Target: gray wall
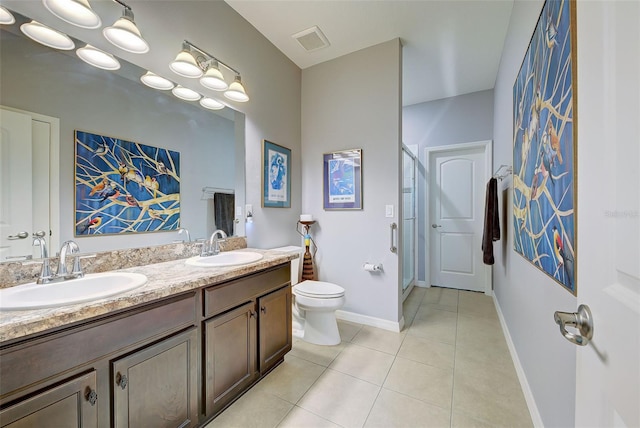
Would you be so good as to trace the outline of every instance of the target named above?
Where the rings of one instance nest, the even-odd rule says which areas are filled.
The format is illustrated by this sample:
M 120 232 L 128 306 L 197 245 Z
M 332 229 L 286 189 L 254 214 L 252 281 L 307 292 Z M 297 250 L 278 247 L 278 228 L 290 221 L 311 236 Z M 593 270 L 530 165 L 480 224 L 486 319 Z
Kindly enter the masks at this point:
M 114 73 L 94 68 L 75 58 L 39 45 L 23 38 L 7 36 L 2 42 L 0 73 L 3 79 L 0 97 L 3 105 L 60 119 L 60 164 L 57 172 L 60 176 L 60 242 L 74 238 L 74 130 L 81 130 L 180 152 L 181 198 L 181 226 L 189 228 L 193 238 L 205 237 L 206 227 L 207 202 L 201 200 L 203 186 L 235 188 L 234 122 L 176 99 L 172 95 L 158 92 Z M 127 248 L 168 243 L 181 238 L 175 231 L 156 233 L 77 238 L 81 250 L 89 252 L 118 248 Z
M 494 287 L 496 298 L 500 307 L 541 418 L 545 426 L 574 426 L 576 346 L 570 345 L 559 333 L 553 319 L 554 310 L 574 311 L 577 307 L 576 298 L 513 250 L 512 201 L 512 190 L 510 180 L 506 180 L 503 184 L 499 203 L 502 208 L 501 229 L 504 233 L 500 242 L 494 245 L 496 263 L 493 268 Z M 520 67 L 543 4 L 543 1 L 515 1 L 495 88 L 494 151 L 494 165 L 512 164 L 512 150 L 513 84 Z
M 400 183 L 401 44 L 395 39 L 304 70 L 302 82 L 302 136 L 303 212 L 313 214 L 318 221 L 311 231 L 319 249 L 316 258 L 320 280 L 333 282 L 346 288 L 345 311 L 376 318 L 395 324 L 399 321 L 400 307 L 399 297 L 398 256 L 390 251 L 389 225 L 399 219 Z M 323 206 L 323 154 L 339 150 L 358 148 L 363 149 L 363 210 L 347 211 L 324 211 Z M 364 262 L 383 263 L 384 273 L 373 274 L 362 269 Z M 394 218 L 385 218 L 385 205 L 395 205 Z
M 418 280 L 428 282 L 425 276 L 425 262 L 427 255 L 427 244 L 425 240 L 426 206 L 425 148 L 429 147 L 488 140 L 493 139 L 493 90 L 488 90 L 404 107 L 402 111 L 403 143 L 408 146 L 417 145 L 418 167 L 417 179 L 418 237 L 417 245 L 418 259 Z

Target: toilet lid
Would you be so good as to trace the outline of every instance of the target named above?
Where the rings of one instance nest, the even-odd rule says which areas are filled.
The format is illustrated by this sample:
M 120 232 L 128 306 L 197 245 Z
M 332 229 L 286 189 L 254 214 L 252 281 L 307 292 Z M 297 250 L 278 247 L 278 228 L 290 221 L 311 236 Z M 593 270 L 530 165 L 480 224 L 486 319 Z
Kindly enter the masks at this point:
M 319 298 L 329 298 L 340 297 L 344 295 L 345 290 L 341 287 L 335 284 L 327 282 L 308 280 L 306 280 L 294 286 L 293 291 L 297 294 L 310 297 Z

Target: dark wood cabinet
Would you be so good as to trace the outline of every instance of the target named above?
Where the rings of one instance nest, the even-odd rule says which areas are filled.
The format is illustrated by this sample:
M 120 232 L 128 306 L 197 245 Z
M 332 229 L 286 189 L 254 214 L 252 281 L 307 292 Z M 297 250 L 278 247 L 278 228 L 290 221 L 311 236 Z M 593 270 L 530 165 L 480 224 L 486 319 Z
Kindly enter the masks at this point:
M 283 358 L 286 353 L 291 349 L 292 343 L 292 302 L 291 287 L 287 286 L 270 293 L 258 299 L 259 315 L 259 369 L 262 374 L 267 371 Z
M 51 386 L 37 393 L 33 396 L 17 403 L 0 411 L 0 426 L 10 428 L 30 428 L 35 427 L 98 428 L 98 412 L 97 379 L 95 370 L 56 385 Z
M 204 337 L 205 415 L 209 419 L 221 412 L 248 388 L 284 358 L 292 346 L 290 269 L 288 264 L 221 285 L 204 289 Z
M 80 427 L 84 428 L 167 427 L 176 428 L 204 426 L 282 360 L 291 347 L 291 295 L 289 262 L 251 274 L 132 308 L 67 327 L 58 328 L 33 337 L 0 344 L 0 427 Z
M 240 393 L 255 381 L 258 375 L 256 364 L 256 314 L 254 302 L 250 302 L 237 308 L 213 318 L 205 322 L 206 414 L 216 414 Z
M 138 351 L 112 362 L 114 425 L 117 428 L 148 426 L 158 428 L 168 428 L 196 426 L 198 419 L 197 405 L 198 363 L 198 330 L 194 327 L 187 331 L 143 348 Z

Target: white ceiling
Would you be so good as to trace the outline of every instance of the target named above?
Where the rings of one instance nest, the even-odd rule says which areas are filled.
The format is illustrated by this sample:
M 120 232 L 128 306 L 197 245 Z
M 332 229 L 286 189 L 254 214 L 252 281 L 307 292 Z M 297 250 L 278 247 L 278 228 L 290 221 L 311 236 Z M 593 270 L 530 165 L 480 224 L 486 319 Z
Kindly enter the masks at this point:
M 412 0 L 352 0 L 346 1 L 324 0 L 224 0 L 297 65 L 302 69 L 399 37 L 403 44 L 403 106 L 493 88 L 514 0 Z M 307 53 L 291 36 L 317 24 L 330 42 L 329 47 Z

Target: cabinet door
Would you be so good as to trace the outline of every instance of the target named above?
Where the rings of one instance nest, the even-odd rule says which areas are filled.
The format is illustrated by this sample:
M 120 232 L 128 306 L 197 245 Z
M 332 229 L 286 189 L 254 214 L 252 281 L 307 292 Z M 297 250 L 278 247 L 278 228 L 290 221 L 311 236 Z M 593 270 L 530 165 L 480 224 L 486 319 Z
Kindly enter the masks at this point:
M 198 342 L 196 327 L 144 348 L 111 363 L 112 369 L 114 420 L 114 427 L 140 427 L 169 428 L 196 426 L 198 422 L 197 405 Z
M 96 371 L 91 372 L 75 378 L 56 386 L 51 387 L 32 397 L 0 411 L 0 423 L 1 427 L 20 428 L 42 427 L 89 428 L 94 428 L 98 426 L 98 419 L 96 385 Z
M 288 285 L 280 289 L 264 296 L 258 299 L 259 312 L 259 344 L 260 348 L 259 352 L 260 372 L 263 373 L 279 361 L 292 348 L 292 306 L 291 287 Z
M 250 302 L 205 322 L 205 379 L 206 396 L 205 409 L 208 416 L 215 414 L 222 409 L 257 378 L 256 321 L 255 302 Z

